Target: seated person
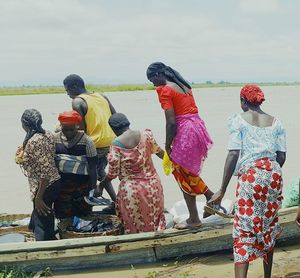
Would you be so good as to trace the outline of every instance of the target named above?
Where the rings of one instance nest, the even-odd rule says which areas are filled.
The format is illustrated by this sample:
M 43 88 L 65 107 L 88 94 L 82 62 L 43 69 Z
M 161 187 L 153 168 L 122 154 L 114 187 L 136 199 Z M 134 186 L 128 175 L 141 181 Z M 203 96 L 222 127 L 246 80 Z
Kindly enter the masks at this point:
M 93 208 L 84 201 L 84 196 L 88 196 L 90 190 L 96 188 L 97 176 L 96 168 L 97 162 L 97 153 L 93 141 L 81 130 L 79 130 L 79 126 L 82 120 L 82 118 L 78 112 L 74 111 L 69 111 L 60 113 L 58 119 L 61 125 L 61 131 L 55 134 L 56 154 L 55 160 L 61 176 L 62 184 L 61 192 L 55 204 L 55 213 L 57 218 L 61 219 L 76 216 L 81 216 L 89 214 Z

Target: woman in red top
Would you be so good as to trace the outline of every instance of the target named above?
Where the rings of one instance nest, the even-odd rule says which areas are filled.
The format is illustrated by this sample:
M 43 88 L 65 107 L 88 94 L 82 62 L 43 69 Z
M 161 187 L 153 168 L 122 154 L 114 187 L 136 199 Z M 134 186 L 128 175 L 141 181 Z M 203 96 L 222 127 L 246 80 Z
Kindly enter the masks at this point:
M 208 150 L 213 143 L 208 133 L 203 121 L 199 116 L 197 107 L 189 84 L 177 71 L 162 63 L 157 62 L 150 65 L 147 70 L 147 79 L 152 82 L 156 88 L 161 106 L 165 112 L 166 122 L 166 152 L 169 154 L 173 164 L 173 174 L 183 193 L 190 215 L 185 224 L 181 225 L 178 224 L 174 227 L 181 228 L 190 228 L 199 227 L 201 224 L 198 214 L 195 195 L 204 194 L 208 201 L 213 194 L 204 182 L 199 175 L 204 161 L 207 156 Z

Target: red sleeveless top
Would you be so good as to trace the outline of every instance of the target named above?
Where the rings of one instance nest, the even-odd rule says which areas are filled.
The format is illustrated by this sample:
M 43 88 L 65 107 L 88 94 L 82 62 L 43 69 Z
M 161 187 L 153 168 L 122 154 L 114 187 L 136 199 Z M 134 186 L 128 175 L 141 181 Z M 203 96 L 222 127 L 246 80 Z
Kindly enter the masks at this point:
M 191 90 L 186 94 L 181 93 L 170 87 L 166 85 L 164 86 L 159 86 L 156 88 L 161 106 L 163 110 L 167 110 L 173 108 L 176 116 L 190 114 L 194 114 L 198 113 L 198 109 L 197 107 Z

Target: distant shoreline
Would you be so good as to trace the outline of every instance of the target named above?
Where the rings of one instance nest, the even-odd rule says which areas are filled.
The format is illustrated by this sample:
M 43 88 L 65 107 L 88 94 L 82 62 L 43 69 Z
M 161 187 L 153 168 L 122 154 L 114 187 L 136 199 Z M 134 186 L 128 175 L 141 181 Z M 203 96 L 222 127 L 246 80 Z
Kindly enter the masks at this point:
M 65 93 L 64 87 L 60 86 L 22 86 L 18 87 L 0 87 L 0 96 L 6 96 L 27 95 L 50 94 L 61 94 Z M 119 85 L 87 85 L 87 90 L 97 92 L 114 92 L 131 91 L 135 91 L 154 90 L 154 87 L 152 85 L 142 84 L 121 84 Z M 192 88 L 211 88 L 234 87 L 241 87 L 246 83 L 228 83 L 212 83 L 192 84 Z M 255 83 L 261 86 L 295 86 L 300 85 L 300 82 L 295 82 L 291 83 Z

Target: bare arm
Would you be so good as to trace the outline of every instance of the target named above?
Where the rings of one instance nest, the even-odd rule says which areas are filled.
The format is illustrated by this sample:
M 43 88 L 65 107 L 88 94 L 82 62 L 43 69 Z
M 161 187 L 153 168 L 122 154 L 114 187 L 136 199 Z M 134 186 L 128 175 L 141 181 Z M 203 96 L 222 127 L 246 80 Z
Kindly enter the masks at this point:
M 48 180 L 47 180 L 43 178 L 40 181 L 40 183 L 34 200 L 34 204 L 35 208 L 40 215 L 45 215 L 45 216 L 50 213 L 51 213 L 51 208 L 50 208 L 44 203 L 43 198 L 45 191 L 48 185 Z
M 94 196 L 98 197 L 101 196 L 102 196 L 103 192 L 103 190 L 112 179 L 109 178 L 107 174 L 104 179 L 98 184 L 96 186 L 95 193 L 94 191 Z
M 165 111 L 166 125 L 166 137 L 165 148 L 166 150 L 170 155 L 171 151 L 171 147 L 172 143 L 177 131 L 176 128 L 176 118 L 174 109 L 173 108 Z
M 280 167 L 283 167 L 284 164 L 286 159 L 286 154 L 285 152 L 281 152 L 280 151 L 276 152 L 277 156 L 276 157 L 276 161 L 279 163 Z
M 155 154 L 161 159 L 163 159 L 164 153 L 164 152 L 165 151 L 161 150 L 157 153 Z
M 239 157 L 239 150 L 232 150 L 230 151 L 229 151 L 225 162 L 223 175 L 222 184 L 220 190 L 213 195 L 211 199 L 208 203 L 218 203 L 216 204 L 220 203 L 225 194 L 228 185 L 230 181 L 236 167 L 237 162 Z
M 81 115 L 83 119 L 80 125 L 79 129 L 84 130 L 86 132 L 85 114 L 86 115 L 88 109 L 87 104 L 82 98 L 78 97 L 74 99 L 73 98 L 72 105 L 72 109 L 76 111 Z

